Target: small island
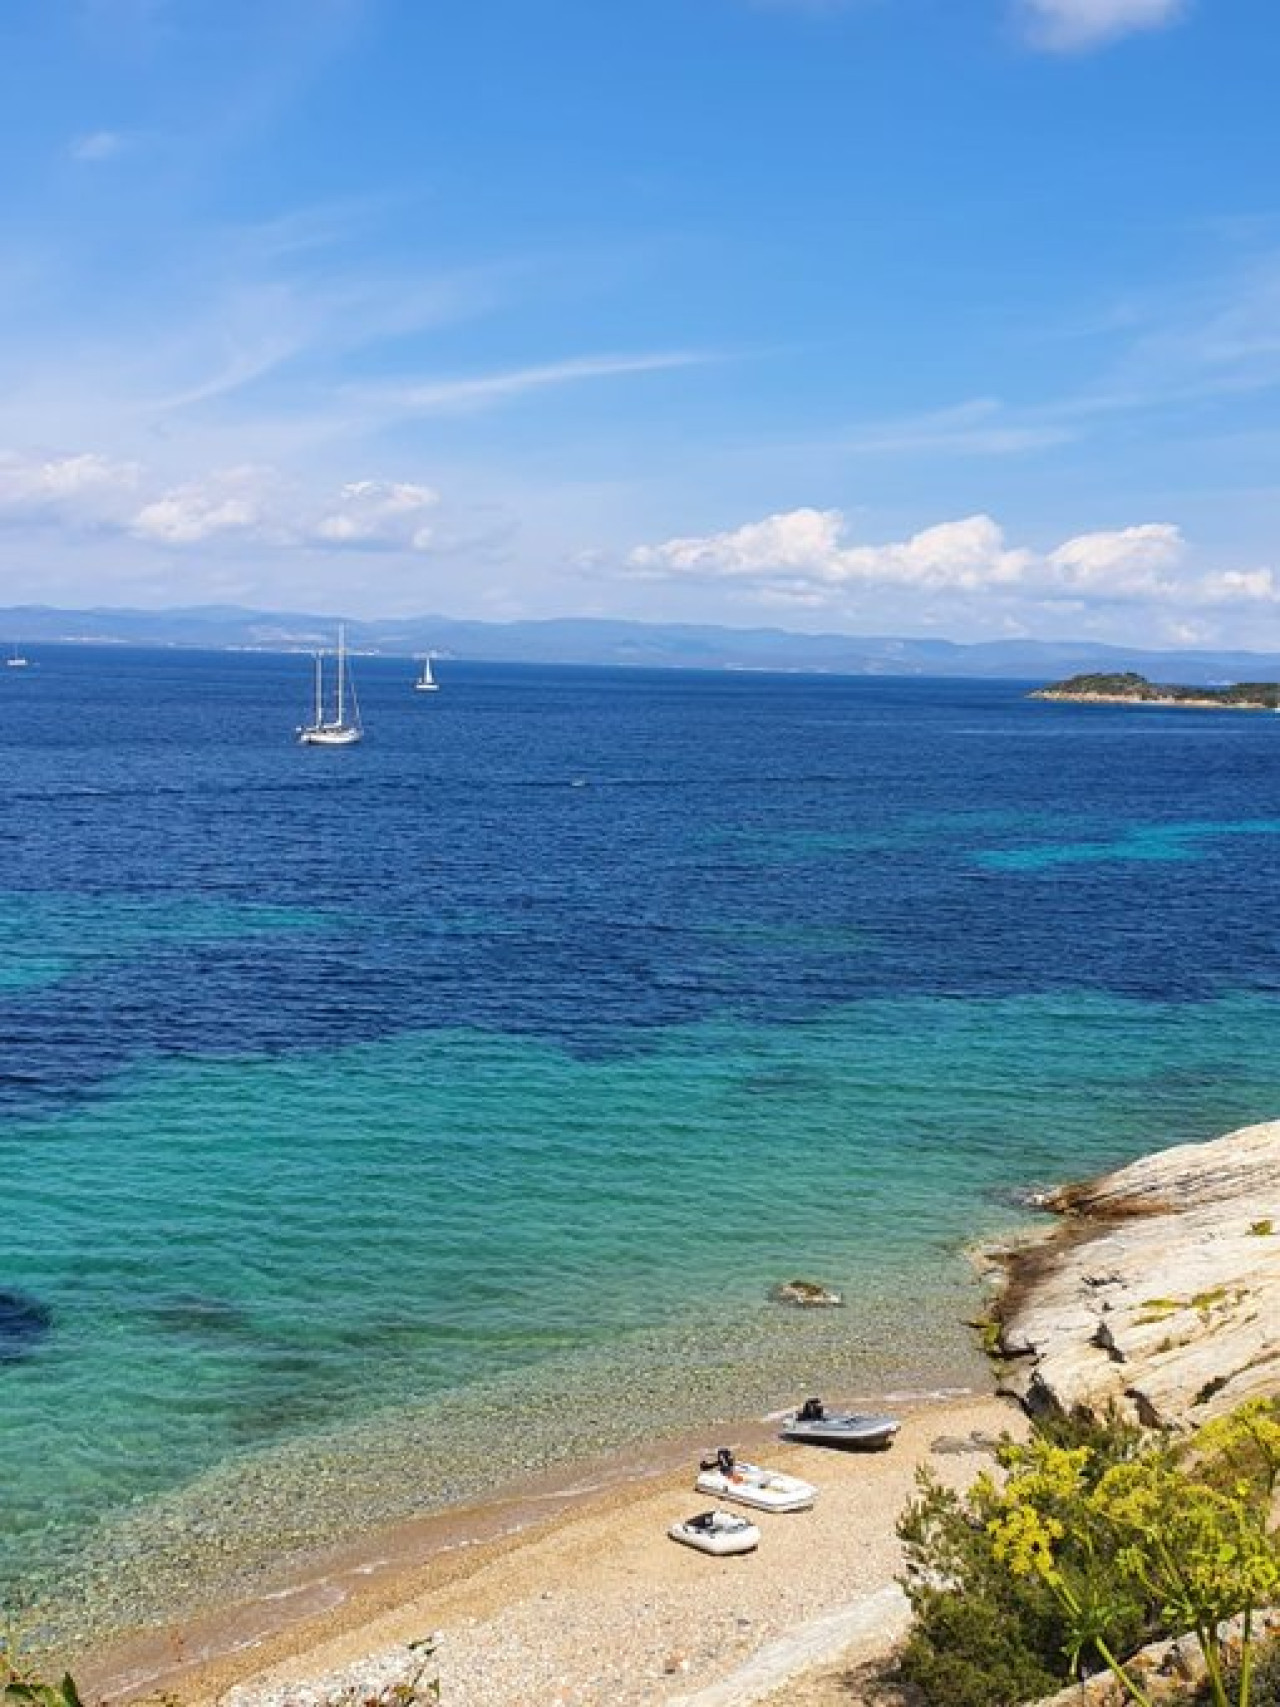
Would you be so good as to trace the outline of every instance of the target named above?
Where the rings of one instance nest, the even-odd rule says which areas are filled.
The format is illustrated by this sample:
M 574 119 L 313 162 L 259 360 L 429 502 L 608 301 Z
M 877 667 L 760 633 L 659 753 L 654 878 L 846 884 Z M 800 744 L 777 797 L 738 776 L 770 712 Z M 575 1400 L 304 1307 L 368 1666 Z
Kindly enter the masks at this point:
M 1027 697 L 1035 699 L 1111 704 L 1138 704 L 1195 708 L 1280 711 L 1280 682 L 1247 682 L 1217 687 L 1156 684 L 1136 672 L 1079 674 L 1035 691 Z

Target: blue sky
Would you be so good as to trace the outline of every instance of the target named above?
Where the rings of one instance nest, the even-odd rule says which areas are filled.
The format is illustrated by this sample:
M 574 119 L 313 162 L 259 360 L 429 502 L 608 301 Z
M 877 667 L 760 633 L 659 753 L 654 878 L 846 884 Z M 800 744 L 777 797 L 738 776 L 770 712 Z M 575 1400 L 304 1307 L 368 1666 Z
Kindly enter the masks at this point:
M 1273 0 L 468 0 L 7 0 L 0 22 L 0 601 L 149 606 L 223 602 L 358 615 L 609 616 L 976 639 L 1021 634 L 1155 644 L 1280 646 L 1280 121 L 1280 19 Z

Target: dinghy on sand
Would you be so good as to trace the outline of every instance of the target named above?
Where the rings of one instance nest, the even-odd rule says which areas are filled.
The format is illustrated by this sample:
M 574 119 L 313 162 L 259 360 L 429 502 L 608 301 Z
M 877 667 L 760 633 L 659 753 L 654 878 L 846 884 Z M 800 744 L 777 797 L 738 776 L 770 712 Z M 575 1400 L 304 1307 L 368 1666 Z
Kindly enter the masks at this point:
M 737 1460 L 730 1448 L 720 1448 L 714 1458 L 704 1459 L 695 1486 L 699 1491 L 745 1505 L 772 1512 L 795 1512 L 812 1508 L 818 1490 L 801 1479 Z
M 668 1531 L 671 1538 L 700 1551 L 716 1556 L 740 1554 L 754 1550 L 759 1545 L 760 1531 L 754 1524 L 737 1514 L 716 1509 L 702 1513 L 671 1525 Z
M 829 1410 L 818 1398 L 810 1398 L 797 1411 L 784 1417 L 780 1433 L 782 1438 L 803 1443 L 855 1449 L 872 1450 L 887 1447 L 900 1429 L 900 1420 L 890 1415 Z

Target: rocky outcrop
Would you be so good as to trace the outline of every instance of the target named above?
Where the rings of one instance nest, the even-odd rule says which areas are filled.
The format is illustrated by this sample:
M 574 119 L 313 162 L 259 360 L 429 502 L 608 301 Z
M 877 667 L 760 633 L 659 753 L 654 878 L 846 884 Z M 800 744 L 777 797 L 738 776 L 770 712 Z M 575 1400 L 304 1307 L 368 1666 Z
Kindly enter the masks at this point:
M 1050 1193 L 1044 1205 L 1063 1219 L 1050 1233 L 992 1255 L 1006 1273 L 997 1315 L 1004 1387 L 1018 1396 L 1029 1411 L 1103 1414 L 1110 1406 L 1149 1426 L 1194 1427 L 1254 1396 L 1280 1394 L 1280 1121 L 1242 1129 L 1217 1140 L 1165 1150 L 1089 1183 Z
M 1191 1635 L 1150 1644 L 1125 1661 L 1125 1669 L 1153 1704 L 1188 1702 L 1188 1689 L 1204 1684 L 1207 1673 L 1202 1651 Z M 1038 1703 L 1036 1707 L 1130 1707 L 1133 1698 L 1106 1671 L 1071 1686 Z M 1269 1609 L 1254 1615 L 1251 1625 L 1252 1640 L 1258 1647 L 1280 1640 L 1280 1611 Z M 1243 1617 L 1236 1617 L 1219 1626 L 1218 1635 L 1228 1665 L 1239 1660 L 1244 1624 Z

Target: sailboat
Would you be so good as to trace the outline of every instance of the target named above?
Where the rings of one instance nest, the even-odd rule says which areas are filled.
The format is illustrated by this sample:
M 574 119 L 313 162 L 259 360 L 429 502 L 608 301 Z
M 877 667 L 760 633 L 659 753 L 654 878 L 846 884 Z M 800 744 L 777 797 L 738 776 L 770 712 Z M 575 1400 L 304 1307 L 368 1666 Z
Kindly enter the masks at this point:
M 345 627 L 340 624 L 331 701 L 326 691 L 325 653 L 318 651 L 315 657 L 315 695 L 313 720 L 297 730 L 297 738 L 301 744 L 332 746 L 348 745 L 359 741 L 363 734 L 355 691 L 346 660 Z
M 434 678 L 432 673 L 430 656 L 426 655 L 422 658 L 420 673 L 414 685 L 416 692 L 434 692 L 439 690 L 439 684 Z
M 28 666 L 29 660 L 21 654 L 15 643 L 11 656 L 5 661 L 7 666 L 11 668 L 20 668 Z

